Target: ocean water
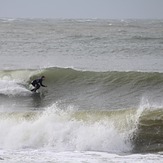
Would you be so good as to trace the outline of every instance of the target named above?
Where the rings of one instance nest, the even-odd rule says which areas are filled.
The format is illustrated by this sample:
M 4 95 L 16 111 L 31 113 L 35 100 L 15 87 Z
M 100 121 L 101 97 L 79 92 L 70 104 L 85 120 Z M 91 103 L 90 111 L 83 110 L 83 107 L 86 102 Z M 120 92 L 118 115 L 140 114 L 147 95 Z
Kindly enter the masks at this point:
M 132 162 L 159 163 L 163 161 L 163 20 L 104 20 L 92 19 L 88 20 L 78 19 L 74 20 L 62 19 L 9 19 L 5 18 L 0 20 L 0 60 L 1 58 L 0 70 L 0 162 L 23 163 L 49 162 L 56 163 L 96 163 L 124 162 L 128 163 Z M 48 88 L 40 88 L 39 93 L 33 94 L 30 90 L 30 81 L 43 75 L 47 77 L 44 83 Z

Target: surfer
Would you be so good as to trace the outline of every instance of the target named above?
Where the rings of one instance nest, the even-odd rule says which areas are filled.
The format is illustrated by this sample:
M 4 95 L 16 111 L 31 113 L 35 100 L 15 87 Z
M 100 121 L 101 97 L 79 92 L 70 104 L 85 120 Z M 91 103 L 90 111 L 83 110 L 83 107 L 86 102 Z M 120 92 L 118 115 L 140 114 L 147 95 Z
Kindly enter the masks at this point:
M 42 76 L 41 78 L 33 80 L 31 83 L 35 88 L 34 88 L 30 91 L 36 92 L 36 89 L 37 91 L 40 87 L 40 86 L 44 87 L 48 87 L 42 84 L 42 83 L 45 78 L 45 76 Z

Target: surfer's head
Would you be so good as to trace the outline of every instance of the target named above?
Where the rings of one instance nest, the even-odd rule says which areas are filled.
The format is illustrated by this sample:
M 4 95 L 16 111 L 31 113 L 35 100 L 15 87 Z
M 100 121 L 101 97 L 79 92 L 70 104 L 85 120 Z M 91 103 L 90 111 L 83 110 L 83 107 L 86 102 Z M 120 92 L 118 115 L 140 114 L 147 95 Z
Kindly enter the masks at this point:
M 42 76 L 41 79 L 45 79 L 45 76 Z

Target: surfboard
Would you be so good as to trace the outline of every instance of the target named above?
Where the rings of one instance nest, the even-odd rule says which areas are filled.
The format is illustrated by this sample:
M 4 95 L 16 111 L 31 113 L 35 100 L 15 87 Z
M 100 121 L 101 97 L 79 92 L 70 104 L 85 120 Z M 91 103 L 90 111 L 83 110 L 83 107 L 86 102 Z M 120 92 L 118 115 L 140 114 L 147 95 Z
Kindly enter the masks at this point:
M 41 86 L 40 89 L 36 90 L 36 92 L 32 91 L 31 90 L 35 88 L 33 85 L 29 84 L 30 85 L 26 84 L 19 84 L 31 93 L 31 95 L 35 96 L 39 96 L 44 97 L 45 95 L 48 91 L 47 90 L 42 88 Z
M 30 90 L 32 94 L 36 94 L 40 95 L 43 94 L 43 91 L 36 90 L 38 91 L 35 92 Z
M 43 94 L 40 92 L 35 92 L 31 91 L 33 96 L 41 96 Z

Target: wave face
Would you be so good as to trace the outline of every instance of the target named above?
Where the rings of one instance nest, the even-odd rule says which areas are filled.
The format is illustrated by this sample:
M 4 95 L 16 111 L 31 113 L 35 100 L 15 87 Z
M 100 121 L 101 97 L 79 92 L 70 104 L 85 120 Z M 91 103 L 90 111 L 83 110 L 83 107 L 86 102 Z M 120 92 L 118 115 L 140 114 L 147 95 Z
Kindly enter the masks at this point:
M 39 70 L 8 70 L 4 70 L 0 72 L 0 79 L 1 84 L 0 93 L 1 95 L 14 96 L 30 96 L 32 92 L 28 91 L 29 89 L 29 83 L 34 79 L 41 76 L 45 74 L 46 78 L 45 82 L 48 86 L 47 90 L 49 95 L 45 97 L 46 104 L 50 104 L 53 103 L 54 99 L 58 100 L 62 98 L 63 99 L 68 102 L 82 106 L 84 108 L 123 108 L 137 106 L 143 96 L 148 97 L 149 101 L 160 102 L 162 98 L 163 94 L 163 89 L 162 85 L 163 77 L 163 73 L 153 72 L 134 72 L 136 71 L 128 72 L 122 72 L 114 71 L 102 72 L 84 71 L 80 71 L 69 68 L 46 68 Z
M 163 151 L 163 114 L 163 108 L 158 109 L 154 108 L 155 109 L 145 111 L 142 115 L 139 122 L 138 127 L 135 134 L 134 141 L 135 146 L 134 149 L 137 152 L 156 152 Z
M 113 151 L 118 152 L 156 152 L 163 150 L 162 142 L 163 132 L 163 110 L 162 112 L 163 105 L 162 101 L 163 91 L 162 85 L 163 77 L 163 73 L 153 72 L 124 72 L 112 71 L 104 72 L 82 71 L 69 68 L 62 68 L 52 67 L 54 68 L 18 70 L 0 70 L 0 95 L 1 99 L 0 128 L 3 132 L 0 136 L 0 145 L 4 148 L 24 148 L 51 147 L 57 150 L 81 150 L 105 151 L 109 152 Z M 41 88 L 39 94 L 32 94 L 29 89 L 30 82 L 34 79 L 43 75 L 46 76 L 45 84 L 49 87 Z

